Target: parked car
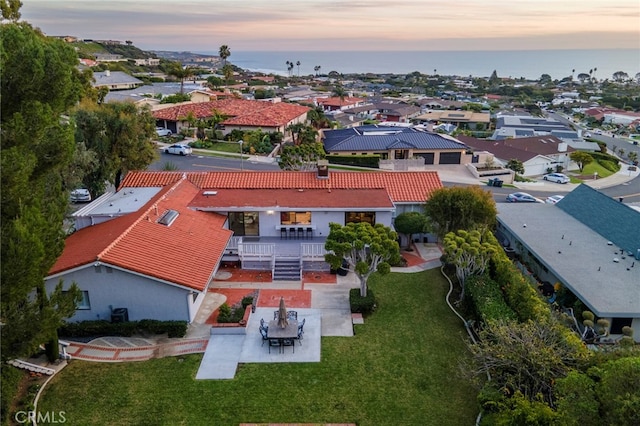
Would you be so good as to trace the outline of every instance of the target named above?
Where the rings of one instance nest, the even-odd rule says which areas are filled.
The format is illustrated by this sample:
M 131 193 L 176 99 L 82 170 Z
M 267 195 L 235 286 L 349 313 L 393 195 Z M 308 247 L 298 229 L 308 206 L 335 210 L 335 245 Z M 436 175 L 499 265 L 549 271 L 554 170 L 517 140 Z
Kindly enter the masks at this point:
M 570 178 L 564 174 L 560 173 L 551 173 L 543 176 L 543 180 L 558 183 L 565 184 L 569 182 L 570 182 Z
M 183 144 L 175 144 L 165 148 L 164 152 L 168 154 L 174 154 L 183 156 L 186 155 L 191 155 L 192 153 L 192 149 L 190 146 Z
M 517 193 L 512 193 L 507 195 L 506 200 L 508 202 L 532 202 L 543 203 L 545 202 L 527 193 L 523 192 L 515 192 Z
M 555 204 L 559 201 L 563 199 L 565 197 L 562 195 L 553 195 L 546 198 L 545 203 L 550 204 Z
M 79 188 L 72 191 L 71 192 L 70 199 L 72 203 L 90 202 L 91 200 L 91 195 L 88 189 L 83 188 Z
M 170 136 L 172 135 L 172 131 L 169 129 L 161 127 L 156 127 L 156 131 L 157 135 L 161 137 L 164 136 Z

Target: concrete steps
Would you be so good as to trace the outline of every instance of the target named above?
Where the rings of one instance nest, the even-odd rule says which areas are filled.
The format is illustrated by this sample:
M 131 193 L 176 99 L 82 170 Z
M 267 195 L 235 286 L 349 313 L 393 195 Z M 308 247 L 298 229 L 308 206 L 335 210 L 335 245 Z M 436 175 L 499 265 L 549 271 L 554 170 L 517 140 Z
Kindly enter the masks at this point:
M 276 258 L 273 275 L 273 281 L 298 281 L 301 279 L 300 258 Z

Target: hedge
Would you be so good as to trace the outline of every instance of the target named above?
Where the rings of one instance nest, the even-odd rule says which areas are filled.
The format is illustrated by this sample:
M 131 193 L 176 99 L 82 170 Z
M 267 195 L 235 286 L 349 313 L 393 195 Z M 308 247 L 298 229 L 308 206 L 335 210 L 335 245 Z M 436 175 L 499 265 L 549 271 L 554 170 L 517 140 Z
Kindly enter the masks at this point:
M 351 155 L 348 156 L 344 155 L 327 155 L 326 158 L 330 164 L 339 165 L 346 165 L 363 167 L 374 168 L 379 168 L 379 162 L 380 158 L 379 155 L 357 155 L 359 156 Z
M 85 321 L 79 322 L 65 323 L 58 331 L 59 335 L 67 338 L 78 337 L 118 336 L 129 337 L 137 333 L 160 334 L 168 333 L 168 337 L 185 337 L 188 325 L 186 321 L 161 321 L 148 319 L 144 319 L 139 321 L 133 321 L 116 323 L 112 323 L 105 320 Z
M 465 283 L 466 295 L 470 300 L 473 307 L 478 318 L 484 322 L 501 319 L 508 320 L 515 320 L 517 317 L 516 313 L 507 305 L 499 286 L 496 282 L 486 275 L 477 275 L 468 278 Z
M 353 313 L 360 313 L 364 315 L 371 314 L 374 310 L 376 305 L 375 301 L 375 297 L 371 289 L 367 289 L 367 296 L 363 298 L 360 294 L 360 288 L 354 288 L 350 290 L 349 296 L 351 311 Z

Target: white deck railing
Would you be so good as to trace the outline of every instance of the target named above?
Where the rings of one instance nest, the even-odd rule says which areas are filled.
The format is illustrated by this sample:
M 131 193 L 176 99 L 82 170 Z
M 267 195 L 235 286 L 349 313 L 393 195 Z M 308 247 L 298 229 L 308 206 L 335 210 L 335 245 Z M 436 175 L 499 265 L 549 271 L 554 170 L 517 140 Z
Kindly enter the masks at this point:
M 275 244 L 265 243 L 253 243 L 240 242 L 238 245 L 238 253 L 241 260 L 260 260 L 270 260 L 274 257 L 275 251 Z
M 308 260 L 324 260 L 324 256 L 327 252 L 324 247 L 324 244 L 320 243 L 301 243 L 301 259 Z

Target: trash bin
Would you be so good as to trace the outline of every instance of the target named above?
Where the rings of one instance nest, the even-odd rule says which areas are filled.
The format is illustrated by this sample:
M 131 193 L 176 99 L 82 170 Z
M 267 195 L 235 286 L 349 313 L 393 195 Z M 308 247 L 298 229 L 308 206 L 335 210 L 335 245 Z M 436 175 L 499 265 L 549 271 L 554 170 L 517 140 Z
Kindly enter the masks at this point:
M 341 267 L 337 270 L 337 274 L 341 276 L 346 276 L 348 273 L 348 268 L 349 266 L 347 261 L 345 260 L 343 260 Z
M 503 183 L 503 181 L 499 179 L 494 179 L 493 184 L 494 187 L 502 187 Z
M 495 179 L 492 178 L 488 179 L 487 186 L 494 186 L 494 180 Z

